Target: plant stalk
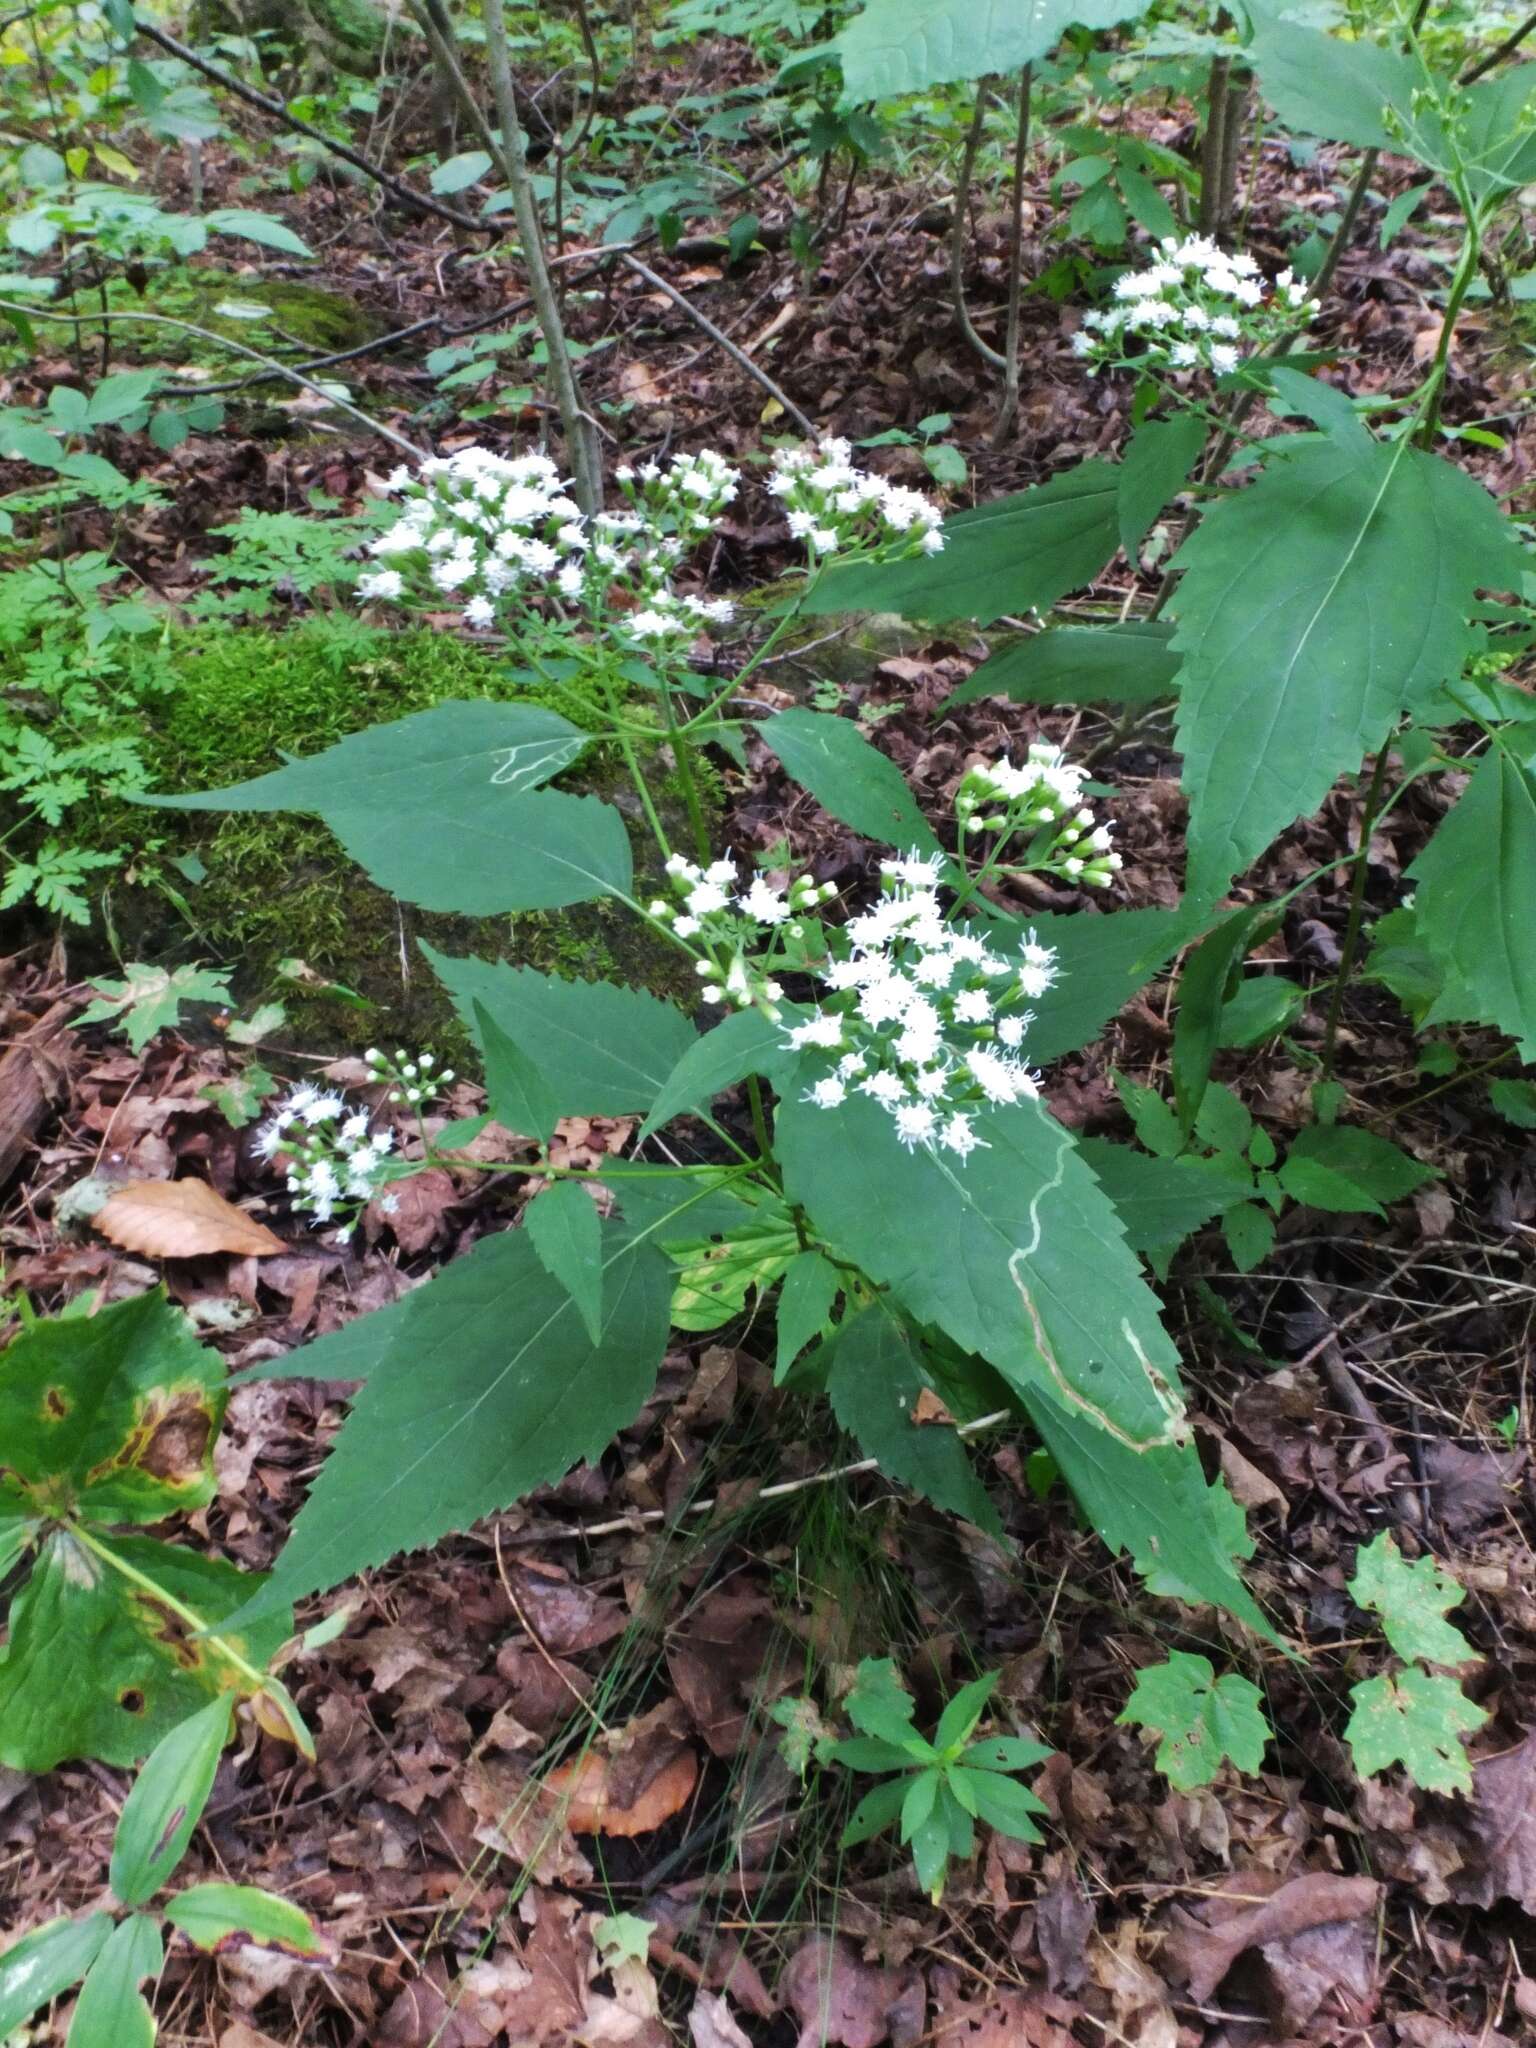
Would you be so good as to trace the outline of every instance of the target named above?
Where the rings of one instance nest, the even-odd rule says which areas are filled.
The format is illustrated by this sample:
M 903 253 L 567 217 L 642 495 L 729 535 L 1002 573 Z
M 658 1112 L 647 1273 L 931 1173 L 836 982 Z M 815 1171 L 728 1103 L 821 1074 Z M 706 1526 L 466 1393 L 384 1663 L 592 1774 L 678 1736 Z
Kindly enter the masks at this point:
M 1327 1012 L 1322 1063 L 1324 1081 L 1333 1078 L 1337 1036 L 1343 1003 L 1358 951 L 1362 926 L 1371 839 L 1382 809 L 1381 801 L 1393 735 L 1389 735 L 1378 751 L 1362 817 L 1358 850 L 1354 859 L 1348 915 L 1339 966 Z

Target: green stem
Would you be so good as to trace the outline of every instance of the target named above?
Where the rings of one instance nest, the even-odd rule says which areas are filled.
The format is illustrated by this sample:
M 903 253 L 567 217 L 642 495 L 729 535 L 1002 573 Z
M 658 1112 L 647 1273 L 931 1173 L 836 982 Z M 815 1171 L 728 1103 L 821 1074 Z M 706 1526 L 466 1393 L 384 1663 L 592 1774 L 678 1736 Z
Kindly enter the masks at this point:
M 663 675 L 661 683 L 661 698 L 667 734 L 670 741 L 698 859 L 707 865 L 711 856 L 710 838 L 694 770 L 692 745 L 676 718 L 671 685 Z
M 1338 971 L 1327 1011 L 1322 1065 L 1324 1081 L 1333 1078 L 1337 1034 L 1344 999 L 1358 950 L 1362 924 L 1371 839 L 1382 808 L 1381 799 L 1393 735 L 1389 735 L 1378 752 L 1362 815 L 1359 847 L 1355 855 L 1347 922 Z
M 1423 413 L 1414 439 L 1421 449 L 1430 447 L 1437 432 L 1456 321 L 1468 291 L 1477 277 L 1482 244 L 1481 224 L 1475 208 L 1467 207 L 1466 230 L 1461 253 L 1448 296 L 1435 357 L 1429 374 Z

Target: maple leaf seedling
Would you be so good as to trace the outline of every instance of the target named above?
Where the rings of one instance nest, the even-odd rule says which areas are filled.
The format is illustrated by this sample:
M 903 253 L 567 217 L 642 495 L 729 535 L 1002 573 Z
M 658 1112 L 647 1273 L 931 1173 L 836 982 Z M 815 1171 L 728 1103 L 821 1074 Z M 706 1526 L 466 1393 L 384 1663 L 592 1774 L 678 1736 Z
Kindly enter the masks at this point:
M 1259 1688 L 1235 1672 L 1217 1678 L 1210 1662 L 1202 1656 L 1174 1650 L 1164 1663 L 1143 1669 L 1118 1723 L 1140 1726 L 1160 1735 L 1155 1764 L 1176 1790 L 1187 1793 L 1211 1782 L 1224 1759 L 1230 1759 L 1241 1772 L 1257 1772 L 1272 1732 L 1261 1708 Z
M 1383 1531 L 1357 1555 L 1355 1576 L 1348 1582 L 1351 1596 L 1360 1607 L 1377 1614 L 1388 1643 L 1401 1658 L 1453 1668 L 1474 1661 L 1476 1654 L 1462 1633 L 1446 1620 L 1446 1613 L 1465 1599 L 1464 1588 L 1446 1573 L 1432 1556 L 1426 1555 L 1410 1563 L 1402 1555 L 1391 1533 Z
M 1469 1793 L 1473 1787 L 1472 1767 L 1461 1738 L 1482 1726 L 1489 1717 L 1446 1671 L 1421 1670 L 1420 1665 L 1459 1667 L 1477 1660 L 1476 1652 L 1445 1615 L 1465 1598 L 1464 1589 L 1429 1554 L 1409 1563 L 1385 1530 L 1357 1553 L 1356 1570 L 1347 1587 L 1358 1606 L 1379 1616 L 1388 1643 L 1408 1667 L 1359 1682 L 1351 1688 L 1352 1713 L 1344 1731 L 1357 1771 L 1368 1777 L 1400 1763 L 1412 1781 L 1426 1791 Z
M 1046 1760 L 1053 1752 L 1039 1743 L 1009 1735 L 975 1739 L 975 1730 L 1001 1674 L 987 1673 L 962 1688 L 945 1706 L 931 1742 L 914 1727 L 914 1701 L 900 1683 L 891 1659 L 864 1659 L 844 1705 L 858 1735 L 825 1745 L 825 1757 L 855 1772 L 890 1774 L 858 1803 L 842 1834 L 843 1848 L 862 1843 L 898 1822 L 901 1842 L 910 1848 L 919 1883 L 936 1904 L 942 1896 L 951 1859 L 966 1860 L 974 1853 L 976 1820 L 1012 1838 L 1038 1843 L 1042 1839 L 1033 1817 L 1048 1810 L 1012 1775 Z

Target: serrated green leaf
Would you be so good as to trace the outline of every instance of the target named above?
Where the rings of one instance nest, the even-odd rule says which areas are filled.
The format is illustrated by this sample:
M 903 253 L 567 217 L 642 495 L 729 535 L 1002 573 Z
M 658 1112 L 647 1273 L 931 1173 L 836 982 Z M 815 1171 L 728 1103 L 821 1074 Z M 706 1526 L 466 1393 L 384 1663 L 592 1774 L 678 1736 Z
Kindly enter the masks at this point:
M 305 1958 L 321 1953 L 322 1944 L 311 1920 L 299 1907 L 260 1888 L 216 1882 L 192 1886 L 173 1897 L 165 1908 L 166 1919 L 200 1949 L 213 1953 L 248 1942 Z
M 1488 1083 L 1488 1094 L 1490 1105 L 1501 1118 L 1517 1128 L 1525 1130 L 1536 1130 L 1536 1083 L 1528 1081 L 1495 1079 Z
M 839 1846 L 846 1848 L 857 1846 L 895 1824 L 900 1815 L 907 1791 L 907 1780 L 903 1775 L 873 1788 L 859 1801 L 842 1833 Z
M 1536 949 L 1529 936 L 1536 927 L 1536 754 L 1526 745 L 1518 754 L 1502 739 L 1489 747 L 1465 790 L 1407 874 L 1417 885 L 1413 914 L 1414 934 L 1443 972 L 1446 982 L 1424 1014 L 1424 1023 L 1470 1019 L 1489 1023 L 1521 1042 L 1528 1053 L 1536 1044 Z
M 788 1195 L 803 1205 L 821 1233 L 891 1293 L 918 1323 L 942 1329 L 961 1349 L 987 1359 L 1010 1384 L 1107 1418 L 1131 1439 L 1165 1439 L 1176 1404 L 1177 1357 L 1110 1204 L 1079 1157 L 1071 1135 L 1036 1103 L 977 1114 L 974 1125 L 982 1144 L 960 1167 L 926 1150 L 907 1151 L 894 1139 L 888 1115 L 866 1097 L 846 1102 L 835 1116 L 800 1102 L 793 1087 L 778 1108 L 776 1140 Z M 935 1242 L 934 1218 L 946 1218 L 942 1246 Z M 1080 1275 L 1091 1268 L 1096 1285 L 1084 1290 Z
M 1057 627 L 1017 640 L 990 656 L 945 702 L 945 708 L 997 695 L 1025 703 L 1091 703 L 1152 704 L 1173 694 L 1181 664 L 1180 657 L 1171 650 L 1172 624 L 1161 621 L 1124 623 L 1097 627 Z
M 379 1311 L 379 1344 L 366 1380 L 303 1508 L 258 1609 L 325 1588 L 390 1556 L 434 1542 L 600 1454 L 616 1430 L 633 1418 L 651 1390 L 666 1340 L 670 1284 L 665 1260 L 612 1224 L 604 1226 L 604 1308 L 602 1341 L 594 1346 L 566 1289 L 545 1270 L 526 1231 L 488 1236 L 400 1304 L 405 1314 Z
M 1446 1793 L 1473 1790 L 1472 1769 L 1460 1737 L 1476 1730 L 1488 1720 L 1487 1712 L 1466 1698 L 1454 1678 L 1409 1667 L 1394 1676 L 1387 1674 L 1356 1684 L 1351 1691 L 1353 1710 L 1344 1731 L 1356 1768 L 1364 1776 L 1375 1775 L 1400 1762 L 1414 1783 L 1426 1790 Z
M 1257 1544 L 1247 1528 L 1245 1513 L 1219 1474 L 1206 1489 L 1203 1516 L 1223 1554 L 1235 1565 L 1250 1559 Z M 1149 1591 L 1163 1597 L 1198 1602 L 1208 1597 L 1198 1583 L 1181 1576 L 1178 1559 L 1169 1560 L 1160 1549 L 1143 1551 L 1133 1544 L 1133 1560 Z
M 1028 928 L 1057 951 L 1059 978 L 1026 1040 L 1030 1059 L 1043 1063 L 1093 1042 L 1104 1026 L 1208 920 L 1198 906 L 1174 910 L 1144 909 L 1111 913 L 1042 914 L 1027 921 L 997 920 L 994 926 L 1002 950 L 1016 950 L 1019 936 Z
M 620 1115 L 649 1110 L 697 1034 L 680 1010 L 642 990 L 609 983 L 577 982 L 472 957 L 453 958 L 423 943 L 422 950 L 469 1030 L 478 1036 L 477 1004 L 482 1007 L 539 1072 L 563 1114 Z
M 596 1205 L 585 1188 L 573 1180 L 561 1180 L 549 1185 L 525 1208 L 523 1222 L 539 1258 L 548 1273 L 564 1287 L 575 1304 L 593 1344 L 601 1342 L 604 1276 L 601 1220 Z
M 532 705 L 450 702 L 348 737 L 329 749 L 230 789 L 152 800 L 159 805 L 188 809 L 303 812 L 318 815 L 378 885 L 423 908 L 479 916 L 514 910 L 553 909 L 631 888 L 633 858 L 619 812 L 594 798 L 564 795 L 541 788 L 588 745 L 587 736 L 553 712 Z
M 68 2034 L 66 2048 L 152 2048 L 157 2031 L 151 2010 L 138 1987 L 149 1977 L 158 1976 L 164 1961 L 163 1943 L 156 1922 L 141 1914 L 118 1923 L 85 1978 Z
M 561 1115 L 560 1102 L 541 1069 L 507 1033 L 478 999 L 472 1004 L 475 1034 L 482 1051 L 486 1094 L 493 1118 L 516 1135 L 534 1138 L 546 1149 Z
M 190 964 L 171 970 L 140 963 L 127 963 L 122 980 L 99 980 L 92 984 L 99 997 L 73 1020 L 78 1026 L 108 1020 L 126 1033 L 131 1049 L 138 1053 L 161 1030 L 178 1024 L 183 1002 L 203 1002 L 224 1005 L 230 1001 L 229 970 L 206 970 Z
M 81 1980 L 95 1961 L 113 1928 L 110 1916 L 97 1911 L 79 1920 L 60 1918 L 50 1920 L 17 1941 L 0 1956 L 0 2040 L 5 2040 L 37 2011 Z
M 1298 1132 L 1278 1173 L 1281 1184 L 1294 1199 L 1334 1211 L 1382 1213 L 1381 1206 L 1401 1199 L 1434 1178 L 1437 1173 L 1385 1139 L 1351 1126 L 1314 1124 Z
M 1445 1619 L 1447 1611 L 1465 1600 L 1464 1588 L 1428 1554 L 1410 1563 L 1404 1559 L 1391 1532 L 1383 1531 L 1357 1554 L 1355 1574 L 1347 1584 L 1352 1597 L 1360 1607 L 1379 1615 L 1388 1642 L 1399 1657 L 1454 1667 L 1471 1661 L 1476 1655 L 1462 1633 Z
M 1255 1269 L 1272 1251 L 1276 1234 L 1276 1226 L 1273 1216 L 1255 1203 L 1245 1202 L 1224 1213 L 1223 1233 L 1235 1264 L 1240 1272 L 1246 1273 Z
M 922 1390 L 935 1390 L 916 1337 L 877 1301 L 841 1325 L 833 1354 L 828 1393 L 836 1420 L 856 1438 L 864 1454 L 877 1460 L 882 1472 L 939 1506 L 998 1536 L 1002 1525 L 962 1441 L 950 1423 L 914 1423 L 913 1413 Z
M 834 1303 L 844 1283 L 839 1271 L 818 1251 L 808 1251 L 798 1254 L 786 1268 L 777 1303 L 775 1377 L 777 1383 L 808 1344 L 827 1327 Z
M 219 1760 L 230 1733 L 232 1700 L 222 1694 L 161 1739 L 140 1771 L 121 1811 L 112 1846 L 109 1881 L 116 1897 L 128 1907 L 143 1904 L 160 1888 L 180 1861 L 211 1792 Z
M 1211 1067 L 1218 1043 L 1220 1020 L 1229 984 L 1254 940 L 1256 928 L 1265 913 L 1264 905 L 1246 907 L 1222 919 L 1189 956 L 1179 982 L 1172 1056 L 1174 1090 L 1180 1125 L 1186 1135 L 1194 1129 L 1209 1084 Z
M 1225 1757 L 1245 1772 L 1257 1772 L 1272 1734 L 1262 1710 L 1259 1688 L 1233 1672 L 1217 1679 L 1210 1661 L 1201 1656 L 1174 1650 L 1163 1664 L 1144 1668 L 1118 1722 L 1143 1727 L 1161 1736 L 1155 1763 L 1176 1790 L 1187 1792 L 1211 1782 Z
M 832 816 L 875 842 L 927 854 L 942 851 L 930 825 L 922 815 L 900 770 L 866 738 L 851 719 L 794 708 L 755 722 L 758 733 L 789 774 Z
M 1085 586 L 1097 576 L 1118 548 L 1118 468 L 1091 460 L 1043 484 L 956 515 L 944 523 L 945 551 L 892 564 L 846 564 L 822 573 L 805 597 L 807 612 L 894 612 L 903 617 L 938 622 L 971 617 L 984 626 L 1007 612 L 1044 611 L 1069 591 Z
M 1164 1246 L 1175 1246 L 1215 1217 L 1244 1199 L 1244 1189 L 1225 1177 L 1207 1172 L 1200 1160 L 1152 1158 L 1127 1146 L 1100 1139 L 1081 1139 L 1078 1150 L 1115 1207 L 1131 1249 L 1145 1253 Z
M 933 85 L 1017 71 L 1051 52 L 1069 27 L 1105 28 L 1143 13 L 1148 0 L 980 0 L 868 0 L 862 12 L 831 41 L 843 68 L 845 100 L 854 103 L 898 97 Z
M 1459 667 L 1468 642 L 1467 618 L 1477 587 L 1518 581 L 1509 529 L 1485 489 L 1450 464 L 1406 444 L 1345 445 L 1313 440 L 1271 461 L 1255 483 L 1213 505 L 1175 560 L 1184 573 L 1171 604 L 1179 623 L 1174 645 L 1184 656 L 1177 725 L 1191 801 L 1189 893 L 1209 902 L 1285 827 L 1316 808 L 1337 778 L 1385 742 L 1401 711 Z
M 689 1045 L 661 1089 L 638 1135 L 642 1139 L 678 1115 L 706 1108 L 715 1096 L 752 1073 L 772 1078 L 792 1062 L 794 1055 L 785 1047 L 785 1027 L 793 1019 L 786 1014 L 776 1021 L 754 1008 L 733 1013 Z
M 854 1683 L 843 1703 L 848 1719 L 863 1733 L 891 1743 L 917 1756 L 932 1753 L 913 1725 L 915 1702 L 900 1680 L 892 1658 L 865 1658 L 859 1664 Z

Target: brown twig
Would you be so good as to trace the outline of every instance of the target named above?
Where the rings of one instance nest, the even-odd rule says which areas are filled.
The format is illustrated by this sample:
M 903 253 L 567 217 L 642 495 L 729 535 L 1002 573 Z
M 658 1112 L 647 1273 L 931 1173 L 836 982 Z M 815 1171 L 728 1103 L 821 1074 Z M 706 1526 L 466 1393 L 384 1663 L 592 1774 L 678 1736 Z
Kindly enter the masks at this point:
M 759 365 L 677 289 L 632 254 L 626 253 L 620 258 L 628 267 L 667 297 L 690 317 L 700 329 L 756 381 L 795 421 L 808 437 L 814 438 L 816 429 L 812 421 Z

